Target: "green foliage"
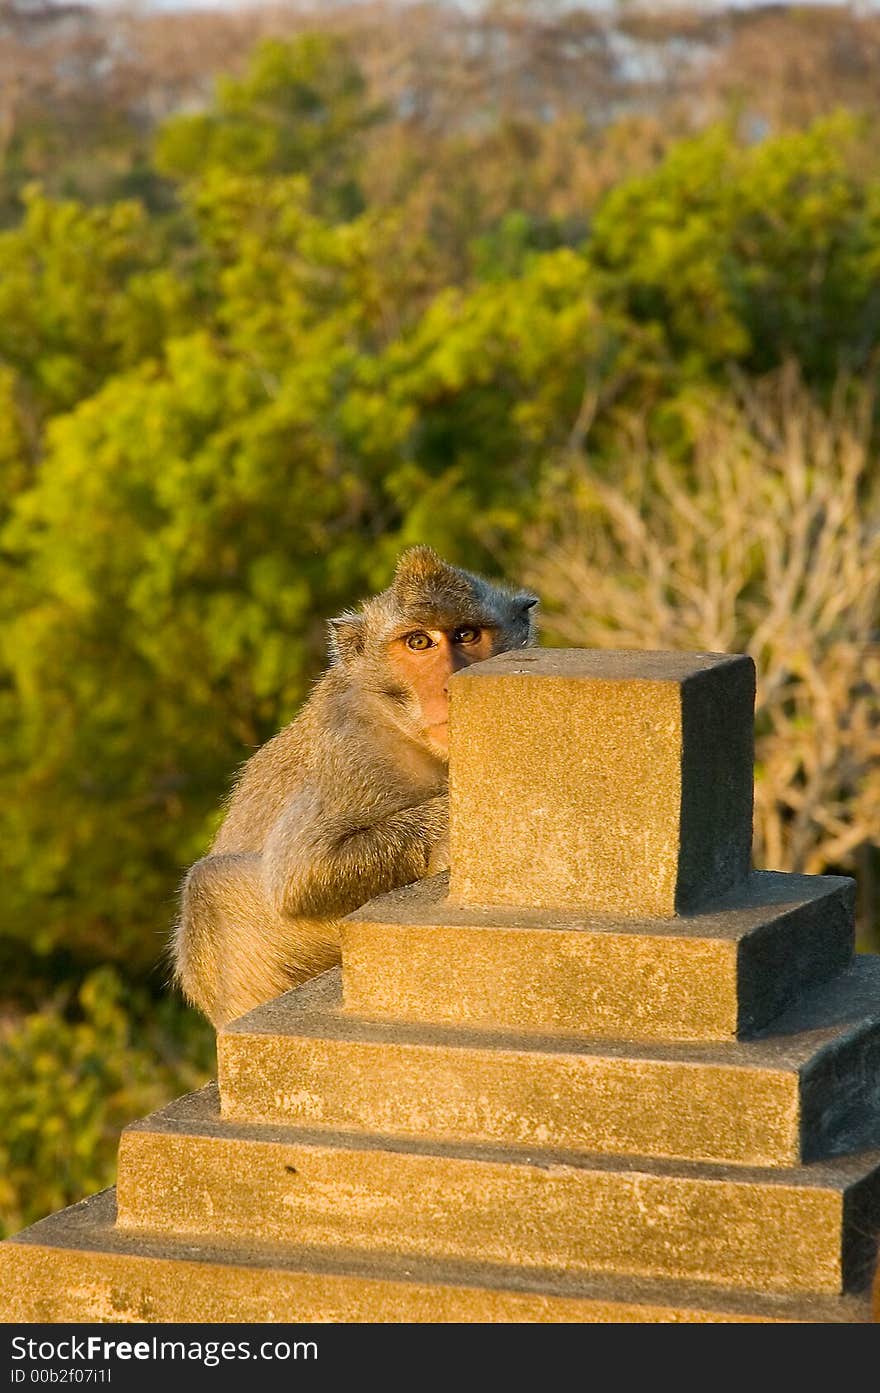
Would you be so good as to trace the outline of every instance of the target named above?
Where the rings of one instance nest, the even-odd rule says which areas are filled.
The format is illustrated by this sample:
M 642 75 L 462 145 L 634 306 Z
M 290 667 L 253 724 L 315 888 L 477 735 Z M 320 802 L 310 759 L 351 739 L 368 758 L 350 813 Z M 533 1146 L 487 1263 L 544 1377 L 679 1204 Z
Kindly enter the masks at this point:
M 19 399 L 20 379 L 14 370 L 3 363 L 0 367 L 0 508 L 7 508 L 13 497 L 22 490 L 30 480 L 28 433 L 23 410 Z
M 880 332 L 880 201 L 876 157 L 865 138 L 865 123 L 844 115 L 816 123 L 811 130 L 780 136 L 749 148 L 738 145 L 723 126 L 676 146 L 655 172 L 624 182 L 607 197 L 595 220 L 590 256 L 608 272 L 610 285 L 636 317 L 662 323 L 674 352 L 700 369 L 739 358 L 752 370 L 765 371 L 791 356 L 799 358 L 810 375 L 828 378 L 841 368 L 863 368 Z
M 268 38 L 256 47 L 248 72 L 242 79 L 220 79 L 212 111 L 172 118 L 164 125 L 157 140 L 155 157 L 158 170 L 171 176 L 195 177 L 217 170 L 250 174 L 310 173 L 326 204 L 348 214 L 357 211 L 360 200 L 356 182 L 358 134 L 380 114 L 369 104 L 364 79 L 341 38 L 314 32 L 291 42 Z
M 585 258 L 565 249 L 530 261 L 521 276 L 442 295 L 414 323 L 385 328 L 395 302 L 384 289 L 388 220 L 366 215 L 345 225 L 326 224 L 303 207 L 302 180 L 230 176 L 208 179 L 193 202 L 212 285 L 213 323 L 165 342 L 161 356 L 119 373 L 48 427 L 39 477 L 18 500 L 2 541 L 15 566 L 1 651 L 19 700 L 14 778 L 19 793 L 0 852 L 15 909 L 10 930 L 47 951 L 74 938 L 84 954 L 147 962 L 155 952 L 156 925 L 168 923 L 180 871 L 203 847 L 217 805 L 235 766 L 296 709 L 323 654 L 323 618 L 385 579 L 399 543 L 421 536 L 464 558 L 491 537 L 515 533 L 545 453 L 562 441 L 588 379 L 613 371 L 627 331 L 597 309 Z M 37 924 L 27 908 L 41 904 Z
M 73 1001 L 60 997 L 22 1021 L 2 1028 L 0 1039 L 0 1237 L 113 1182 L 120 1128 L 179 1093 L 200 1085 L 213 1069 L 213 1035 L 207 1027 L 167 1000 L 156 1006 L 142 994 L 127 995 L 116 972 L 101 968 L 86 978 Z
M 129 201 L 90 210 L 73 201 L 55 202 L 32 187 L 25 196 L 21 225 L 0 234 L 0 361 L 18 371 L 38 407 L 50 413 L 67 409 L 94 392 L 107 377 L 155 353 L 166 337 L 185 321 L 190 297 L 183 283 L 164 264 L 164 239 L 139 203 Z

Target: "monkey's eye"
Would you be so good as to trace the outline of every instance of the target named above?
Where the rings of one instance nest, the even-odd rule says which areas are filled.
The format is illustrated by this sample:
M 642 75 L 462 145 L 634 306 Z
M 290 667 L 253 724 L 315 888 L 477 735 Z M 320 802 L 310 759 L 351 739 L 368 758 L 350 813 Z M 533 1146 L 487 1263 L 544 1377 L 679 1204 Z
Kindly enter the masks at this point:
M 471 644 L 479 641 L 482 633 L 481 629 L 473 626 L 466 626 L 456 630 L 453 635 L 453 643 Z
M 428 634 L 423 632 L 415 632 L 408 635 L 405 640 L 406 646 L 413 651 L 423 651 L 433 646 L 433 642 Z

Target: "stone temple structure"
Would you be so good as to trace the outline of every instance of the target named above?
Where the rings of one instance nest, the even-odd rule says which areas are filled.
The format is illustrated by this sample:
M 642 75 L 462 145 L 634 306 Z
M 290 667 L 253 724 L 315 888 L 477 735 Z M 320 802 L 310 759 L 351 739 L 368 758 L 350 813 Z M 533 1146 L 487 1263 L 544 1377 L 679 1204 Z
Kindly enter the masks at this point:
M 880 957 L 853 956 L 853 885 L 848 879 L 751 871 L 754 670 L 749 659 L 716 655 L 530 650 L 504 654 L 455 677 L 451 737 L 451 872 L 374 900 L 344 922 L 343 966 L 229 1024 L 218 1036 L 218 1082 L 127 1128 L 121 1137 L 117 1186 L 37 1224 L 0 1247 L 0 1317 L 9 1320 L 767 1322 L 866 1322 L 880 1219 Z

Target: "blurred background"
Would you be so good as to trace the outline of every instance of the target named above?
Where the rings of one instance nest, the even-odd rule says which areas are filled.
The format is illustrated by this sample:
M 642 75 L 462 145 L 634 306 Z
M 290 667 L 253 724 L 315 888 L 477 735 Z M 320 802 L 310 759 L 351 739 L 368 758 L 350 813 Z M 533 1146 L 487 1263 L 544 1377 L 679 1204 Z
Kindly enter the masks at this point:
M 63 0 L 0 0 L 0 1232 L 9 1232 L 112 1181 L 119 1128 L 214 1073 L 213 1033 L 170 992 L 163 954 L 183 869 L 206 850 L 236 767 L 295 713 L 324 662 L 325 618 L 387 582 L 400 546 L 425 540 L 455 562 L 532 585 L 541 594 L 546 643 L 751 652 L 758 666 L 755 863 L 760 867 L 857 876 L 860 947 L 880 949 L 880 532 L 877 376 L 880 322 L 880 11 L 865 5 L 690 7 L 540 3 L 390 3 L 113 8 Z

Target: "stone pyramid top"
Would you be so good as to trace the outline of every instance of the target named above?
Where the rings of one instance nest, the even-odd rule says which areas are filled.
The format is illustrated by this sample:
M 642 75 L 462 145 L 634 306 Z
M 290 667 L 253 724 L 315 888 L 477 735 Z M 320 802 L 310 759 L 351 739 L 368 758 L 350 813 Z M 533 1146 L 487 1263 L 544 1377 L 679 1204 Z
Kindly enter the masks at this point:
M 670 917 L 694 909 L 745 881 L 751 866 L 755 669 L 750 657 L 701 653 L 533 649 L 508 652 L 456 675 L 451 682 L 450 750 L 451 900 L 464 904 L 569 907 L 636 917 Z

